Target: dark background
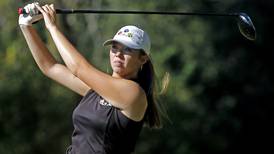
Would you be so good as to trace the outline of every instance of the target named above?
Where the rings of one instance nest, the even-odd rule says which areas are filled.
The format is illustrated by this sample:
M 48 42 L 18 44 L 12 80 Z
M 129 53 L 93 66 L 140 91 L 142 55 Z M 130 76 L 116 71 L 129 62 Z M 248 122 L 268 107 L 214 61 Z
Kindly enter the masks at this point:
M 190 11 L 231 12 L 246 12 L 253 21 L 257 31 L 257 41 L 249 41 L 242 36 L 237 28 L 236 19 L 228 17 L 160 16 L 154 15 L 97 15 L 93 14 L 63 15 L 58 15 L 58 22 L 61 29 L 77 48 L 90 62 L 103 71 L 111 72 L 108 60 L 108 49 L 101 46 L 102 42 L 112 37 L 120 27 L 131 24 L 139 26 L 148 32 L 152 41 L 152 57 L 160 82 L 165 72 L 169 72 L 171 77 L 169 88 L 165 95 L 160 96 L 161 103 L 166 106 L 170 121 L 165 119 L 163 128 L 158 130 L 143 129 L 136 147 L 136 153 L 208 154 L 215 154 L 248 153 L 252 152 L 261 153 L 273 153 L 273 110 L 274 82 L 273 77 L 274 56 L 272 47 L 273 43 L 273 11 L 274 1 L 238 0 L 213 0 L 195 1 L 179 0 L 168 1 L 162 0 L 118 1 L 104 0 L 68 0 L 52 1 L 39 1 L 43 4 L 54 2 L 56 8 L 82 8 L 128 10 Z M 11 154 L 41 154 L 64 153 L 66 148 L 70 143 L 72 129 L 71 114 L 81 97 L 42 75 L 31 56 L 29 50 L 18 25 L 17 8 L 33 1 L 17 1 L 1 0 L 0 5 L 0 27 L 1 31 L 0 40 L 0 153 Z M 39 32 L 53 55 L 62 63 L 50 36 L 44 26 L 43 21 L 34 25 Z

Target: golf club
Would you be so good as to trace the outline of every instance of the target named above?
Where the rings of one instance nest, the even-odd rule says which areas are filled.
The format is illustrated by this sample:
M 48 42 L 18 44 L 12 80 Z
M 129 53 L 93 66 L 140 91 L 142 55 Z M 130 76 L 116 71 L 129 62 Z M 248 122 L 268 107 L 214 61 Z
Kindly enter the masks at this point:
M 203 12 L 199 13 L 191 12 L 172 12 L 152 11 L 125 11 L 105 10 L 101 10 L 83 9 L 56 9 L 56 13 L 59 14 L 66 14 L 85 13 L 104 14 L 145 14 L 164 15 L 186 15 L 205 16 L 218 16 L 237 17 L 237 24 L 241 34 L 246 38 L 249 40 L 253 40 L 252 41 L 256 39 L 256 31 L 251 19 L 250 18 L 246 13 L 209 13 Z M 19 8 L 18 11 L 19 14 L 27 14 L 25 10 L 23 8 Z

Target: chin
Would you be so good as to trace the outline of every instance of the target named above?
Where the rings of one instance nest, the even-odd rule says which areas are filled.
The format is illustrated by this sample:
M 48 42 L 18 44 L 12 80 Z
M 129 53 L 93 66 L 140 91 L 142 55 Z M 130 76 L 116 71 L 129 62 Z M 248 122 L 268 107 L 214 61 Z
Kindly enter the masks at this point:
M 120 68 L 113 68 L 113 72 L 114 72 L 119 75 L 122 76 L 124 75 L 124 70 Z

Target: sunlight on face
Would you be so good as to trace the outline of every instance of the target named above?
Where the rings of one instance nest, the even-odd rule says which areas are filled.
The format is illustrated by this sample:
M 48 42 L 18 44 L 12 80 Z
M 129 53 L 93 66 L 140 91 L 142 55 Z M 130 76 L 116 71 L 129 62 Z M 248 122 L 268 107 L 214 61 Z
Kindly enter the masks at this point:
M 136 78 L 139 70 L 144 61 L 143 54 L 142 56 L 140 50 L 132 49 L 123 45 L 122 44 L 114 41 L 110 49 L 110 61 L 113 72 L 112 76 L 116 77 L 129 79 Z

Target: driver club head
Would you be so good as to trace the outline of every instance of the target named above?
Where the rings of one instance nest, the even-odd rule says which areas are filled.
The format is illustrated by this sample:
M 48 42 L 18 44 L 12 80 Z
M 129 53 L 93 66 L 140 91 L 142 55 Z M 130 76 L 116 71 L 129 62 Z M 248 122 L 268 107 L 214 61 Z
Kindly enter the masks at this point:
M 253 41 L 254 40 L 256 39 L 256 31 L 254 26 L 249 16 L 245 13 L 239 13 L 238 16 L 238 21 L 237 23 L 240 31 L 242 35 L 248 39 Z

